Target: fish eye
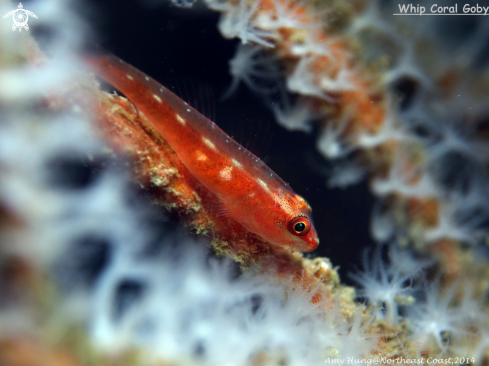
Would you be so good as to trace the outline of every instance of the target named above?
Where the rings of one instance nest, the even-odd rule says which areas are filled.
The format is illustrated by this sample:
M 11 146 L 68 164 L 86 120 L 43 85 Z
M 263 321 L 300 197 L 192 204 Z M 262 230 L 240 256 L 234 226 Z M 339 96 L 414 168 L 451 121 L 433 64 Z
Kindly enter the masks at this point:
M 297 216 L 290 221 L 288 227 L 289 232 L 290 232 L 294 235 L 300 236 L 305 235 L 309 232 L 311 226 L 309 220 L 304 216 Z

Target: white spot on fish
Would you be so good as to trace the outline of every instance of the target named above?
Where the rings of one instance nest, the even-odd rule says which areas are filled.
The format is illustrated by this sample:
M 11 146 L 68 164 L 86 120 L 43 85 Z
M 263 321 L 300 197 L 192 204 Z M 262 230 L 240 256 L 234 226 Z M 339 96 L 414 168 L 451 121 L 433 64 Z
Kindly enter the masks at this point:
M 162 103 L 162 101 L 160 97 L 155 94 L 153 94 L 153 97 L 160 103 Z
M 230 166 L 223 168 L 219 173 L 219 175 L 222 179 L 226 181 L 230 181 L 232 179 L 232 175 L 231 173 L 233 169 L 233 167 L 231 166 Z
M 188 109 L 187 108 L 187 112 L 190 112 L 192 110 Z
M 148 81 L 149 81 L 149 77 L 145 76 L 145 80 Z
M 243 167 L 243 166 L 240 162 L 235 159 L 232 158 L 231 160 L 234 166 L 238 167 L 239 168 Z
M 158 90 L 161 92 L 163 92 L 164 91 L 163 87 Z
M 197 155 L 196 159 L 199 161 L 204 161 L 208 160 L 208 158 L 205 154 L 198 150 L 196 152 L 196 157 Z
M 270 191 L 267 184 L 262 179 L 258 178 L 256 178 L 256 180 L 265 190 Z
M 184 125 L 186 124 L 185 120 L 178 114 L 176 114 L 176 117 L 179 122 Z
M 209 147 L 214 150 L 216 150 L 216 147 L 213 142 L 208 139 L 204 137 L 202 137 L 203 142 Z
M 132 76 L 128 74 L 126 75 L 128 79 L 133 80 L 134 80 Z

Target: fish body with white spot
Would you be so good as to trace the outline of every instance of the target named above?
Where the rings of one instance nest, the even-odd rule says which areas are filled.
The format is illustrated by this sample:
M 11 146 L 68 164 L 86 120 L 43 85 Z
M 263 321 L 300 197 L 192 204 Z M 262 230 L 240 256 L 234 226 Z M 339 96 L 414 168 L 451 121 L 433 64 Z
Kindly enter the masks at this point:
M 274 245 L 284 246 L 304 251 L 314 250 L 318 246 L 319 240 L 311 218 L 311 208 L 303 198 L 293 192 L 291 188 L 258 158 L 235 141 L 211 121 L 191 107 L 180 98 L 140 71 L 117 58 L 108 55 L 88 59 L 95 73 L 124 93 L 155 126 L 170 145 L 190 172 L 194 176 L 220 199 L 227 215 L 240 223 L 247 229 Z

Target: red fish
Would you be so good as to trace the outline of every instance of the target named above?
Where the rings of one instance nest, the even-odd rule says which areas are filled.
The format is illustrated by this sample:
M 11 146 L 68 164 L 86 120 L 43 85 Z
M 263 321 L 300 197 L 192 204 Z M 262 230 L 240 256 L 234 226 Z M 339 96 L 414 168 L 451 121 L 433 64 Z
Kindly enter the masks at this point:
M 319 240 L 311 219 L 311 208 L 303 198 L 293 192 L 290 186 L 286 183 L 258 158 L 231 138 L 214 123 L 199 113 L 185 102 L 160 84 L 140 71 L 114 56 L 106 55 L 89 59 L 88 63 L 92 65 L 95 73 L 125 94 L 161 133 L 193 176 L 218 197 L 226 215 L 239 222 L 248 230 L 256 234 L 273 245 L 288 247 L 303 251 L 311 251 L 318 247 Z

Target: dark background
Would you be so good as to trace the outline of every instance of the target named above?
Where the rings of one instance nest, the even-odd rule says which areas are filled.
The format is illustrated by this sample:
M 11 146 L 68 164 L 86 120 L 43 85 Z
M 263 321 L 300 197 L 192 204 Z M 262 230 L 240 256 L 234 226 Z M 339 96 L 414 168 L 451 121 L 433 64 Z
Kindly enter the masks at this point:
M 329 257 L 334 265 L 341 265 L 340 274 L 347 283 L 346 271 L 358 267 L 362 249 L 373 244 L 369 232 L 370 217 L 374 200 L 369 191 L 366 183 L 345 189 L 330 189 L 326 188 L 327 172 L 331 165 L 315 151 L 316 130 L 309 134 L 286 131 L 275 122 L 273 115 L 260 99 L 242 84 L 232 97 L 224 101 L 219 100 L 230 84 L 228 62 L 233 55 L 240 40 L 225 40 L 217 30 L 219 14 L 206 10 L 201 3 L 190 9 L 175 8 L 165 0 L 154 2 L 105 0 L 101 1 L 88 1 L 80 10 L 93 32 L 90 43 L 104 48 L 166 85 L 175 86 L 175 92 L 192 104 L 200 104 L 200 109 L 207 111 L 220 127 L 258 156 L 309 202 L 313 209 L 314 220 L 321 242 L 319 247 L 312 255 Z

